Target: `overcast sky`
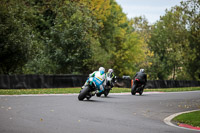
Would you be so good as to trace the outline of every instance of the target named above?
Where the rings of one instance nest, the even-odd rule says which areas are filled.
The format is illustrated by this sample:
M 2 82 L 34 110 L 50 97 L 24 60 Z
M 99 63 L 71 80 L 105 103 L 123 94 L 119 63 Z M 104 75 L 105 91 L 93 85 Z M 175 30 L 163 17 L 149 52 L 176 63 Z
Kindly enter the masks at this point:
M 181 4 L 179 3 L 184 0 L 115 0 L 123 8 L 123 12 L 126 13 L 128 18 L 132 18 L 138 16 L 145 16 L 150 23 L 152 24 L 159 20 L 160 16 L 166 15 L 165 14 L 165 10 L 170 8 L 176 5 L 180 5 Z M 187 1 L 185 0 L 184 1 Z

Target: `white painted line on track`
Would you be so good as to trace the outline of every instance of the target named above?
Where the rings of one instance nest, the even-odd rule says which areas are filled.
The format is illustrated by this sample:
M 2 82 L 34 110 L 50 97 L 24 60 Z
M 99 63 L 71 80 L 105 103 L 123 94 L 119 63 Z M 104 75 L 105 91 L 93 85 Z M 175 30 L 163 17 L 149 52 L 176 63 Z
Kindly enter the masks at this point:
M 173 114 L 164 119 L 164 121 L 167 125 L 179 128 L 190 130 L 196 131 L 200 131 L 200 130 L 190 129 L 192 128 L 181 127 L 172 123 L 171 120 L 175 117 L 182 114 L 187 113 L 193 112 L 196 111 L 200 111 L 200 109 L 196 109 L 198 110 L 193 110 L 189 111 L 181 112 Z

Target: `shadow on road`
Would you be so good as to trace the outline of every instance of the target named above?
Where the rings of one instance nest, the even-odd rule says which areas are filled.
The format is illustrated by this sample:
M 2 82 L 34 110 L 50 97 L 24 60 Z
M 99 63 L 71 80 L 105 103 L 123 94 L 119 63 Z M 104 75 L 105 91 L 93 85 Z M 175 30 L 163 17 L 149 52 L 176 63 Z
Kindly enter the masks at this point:
M 89 99 L 91 100 L 84 100 L 79 102 L 102 102 L 104 101 L 95 100 Z
M 104 97 L 106 96 L 102 96 L 98 98 L 103 98 L 107 99 L 112 98 L 119 98 L 115 96 L 110 96 Z

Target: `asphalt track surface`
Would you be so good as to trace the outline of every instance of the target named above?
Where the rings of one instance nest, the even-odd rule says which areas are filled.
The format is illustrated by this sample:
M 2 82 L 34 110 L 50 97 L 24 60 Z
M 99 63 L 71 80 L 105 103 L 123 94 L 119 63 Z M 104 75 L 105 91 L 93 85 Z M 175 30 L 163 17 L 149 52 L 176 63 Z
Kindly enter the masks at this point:
M 103 96 L 99 98 L 95 96 L 88 101 L 78 101 L 78 95 L 51 95 L 21 96 L 0 96 L 0 133 L 194 133 L 198 131 L 188 130 L 167 125 L 162 121 L 167 117 L 175 113 L 180 112 L 198 109 L 200 108 L 200 91 L 193 92 L 160 93 L 145 93 L 141 96 L 137 95 L 133 96 L 130 94 L 109 94 L 107 98 Z

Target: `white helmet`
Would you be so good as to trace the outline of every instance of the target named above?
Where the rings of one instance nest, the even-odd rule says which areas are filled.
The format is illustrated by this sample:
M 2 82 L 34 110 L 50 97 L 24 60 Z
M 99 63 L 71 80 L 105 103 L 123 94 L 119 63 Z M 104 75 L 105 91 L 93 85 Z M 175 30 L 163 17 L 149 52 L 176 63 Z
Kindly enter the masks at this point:
M 101 74 L 105 73 L 105 68 L 104 67 L 100 67 L 99 70 L 101 73 Z
M 109 69 L 108 71 L 109 73 L 113 73 L 114 72 L 113 69 Z
M 140 72 L 144 73 L 144 69 L 140 69 Z

